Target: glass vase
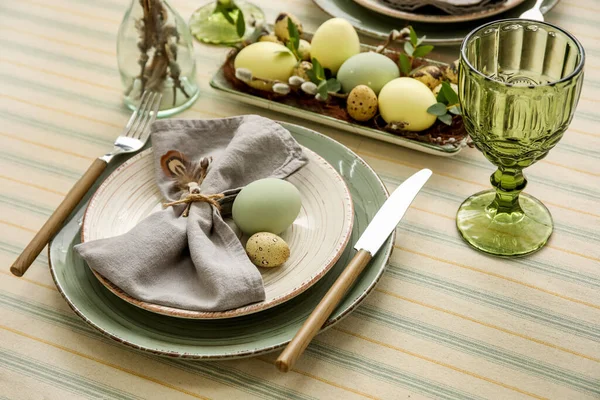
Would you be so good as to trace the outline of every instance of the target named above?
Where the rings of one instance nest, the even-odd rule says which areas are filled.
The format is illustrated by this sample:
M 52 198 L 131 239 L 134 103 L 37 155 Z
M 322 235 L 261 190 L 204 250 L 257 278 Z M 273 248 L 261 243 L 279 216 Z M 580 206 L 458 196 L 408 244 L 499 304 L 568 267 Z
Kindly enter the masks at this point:
M 167 117 L 180 112 L 191 106 L 198 97 L 199 91 L 195 76 L 196 72 L 192 37 L 186 24 L 179 14 L 164 0 L 132 0 L 119 29 L 117 44 L 117 60 L 124 92 L 124 102 L 132 111 L 138 106 L 143 92 L 149 90 L 162 93 L 162 99 L 157 117 Z

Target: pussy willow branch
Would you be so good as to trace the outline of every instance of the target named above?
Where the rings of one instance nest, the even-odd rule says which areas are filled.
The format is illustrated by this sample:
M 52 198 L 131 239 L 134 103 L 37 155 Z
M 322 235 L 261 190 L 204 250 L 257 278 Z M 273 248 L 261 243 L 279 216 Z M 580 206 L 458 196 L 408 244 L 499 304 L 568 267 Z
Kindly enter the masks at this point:
M 190 97 L 182 85 L 180 78 L 181 70 L 177 62 L 177 46 L 180 38 L 176 27 L 172 25 L 167 25 L 168 12 L 161 0 L 139 0 L 143 10 L 143 17 L 136 24 L 140 38 L 138 45 L 140 52 L 139 63 L 141 68 L 139 78 L 141 82 L 141 94 L 146 89 L 157 91 L 161 91 L 165 80 L 169 76 L 173 81 L 173 105 L 176 104 L 177 88 L 188 98 Z M 154 53 L 151 61 L 148 53 L 154 48 Z

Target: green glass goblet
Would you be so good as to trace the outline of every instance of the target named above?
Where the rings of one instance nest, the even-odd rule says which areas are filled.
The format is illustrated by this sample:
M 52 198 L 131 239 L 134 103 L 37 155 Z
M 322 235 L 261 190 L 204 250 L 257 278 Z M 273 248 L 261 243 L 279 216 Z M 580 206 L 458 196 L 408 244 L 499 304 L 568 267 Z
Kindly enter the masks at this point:
M 463 238 L 476 249 L 498 256 L 517 256 L 531 253 L 543 247 L 552 233 L 553 225 L 551 214 L 539 200 L 522 192 L 527 183 L 522 170 L 543 158 L 556 145 L 571 122 L 580 94 L 583 79 L 584 51 L 580 43 L 572 35 L 557 27 L 547 23 L 520 19 L 509 19 L 489 23 L 472 31 L 462 43 L 459 79 L 459 94 L 465 127 L 477 148 L 498 168 L 491 176 L 492 189 L 475 194 L 464 201 L 457 212 L 457 226 Z

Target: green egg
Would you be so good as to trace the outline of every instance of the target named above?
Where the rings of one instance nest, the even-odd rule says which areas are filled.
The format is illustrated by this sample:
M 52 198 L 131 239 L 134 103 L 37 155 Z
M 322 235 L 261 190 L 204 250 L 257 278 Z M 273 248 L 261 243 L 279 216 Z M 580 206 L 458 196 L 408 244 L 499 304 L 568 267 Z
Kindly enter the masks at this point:
M 340 68 L 337 75 L 337 79 L 341 83 L 343 92 L 348 93 L 355 87 L 359 85 L 368 85 L 377 95 L 383 87 L 388 82 L 400 76 L 399 68 L 391 59 L 381 54 L 373 52 L 365 52 L 353 56 L 344 62 Z
M 301 204 L 300 193 L 294 185 L 284 180 L 271 178 L 253 181 L 239 192 L 233 204 L 232 215 L 235 223 L 245 234 L 250 235 L 259 232 L 269 232 L 277 235 L 286 230 L 294 221 L 300 212 Z

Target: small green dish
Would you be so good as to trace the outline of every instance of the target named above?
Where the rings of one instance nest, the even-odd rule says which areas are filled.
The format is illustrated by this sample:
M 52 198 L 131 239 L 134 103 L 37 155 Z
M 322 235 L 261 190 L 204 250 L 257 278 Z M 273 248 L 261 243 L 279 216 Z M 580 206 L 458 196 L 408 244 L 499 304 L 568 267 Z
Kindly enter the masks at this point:
M 317 132 L 295 125 L 280 123 L 292 133 L 299 143 L 311 149 L 327 160 L 342 176 L 348 185 L 354 202 L 355 220 L 350 242 L 339 260 L 326 276 L 304 293 L 281 305 L 252 315 L 220 320 L 191 320 L 168 317 L 143 310 L 120 299 L 105 288 L 94 276 L 82 259 L 73 252 L 73 246 L 80 242 L 80 220 L 90 197 L 105 177 L 117 168 L 117 164 L 110 166 L 97 183 L 88 193 L 73 216 L 51 242 L 49 248 L 50 270 L 58 289 L 72 309 L 89 324 L 104 334 L 124 344 L 146 352 L 167 356 L 197 359 L 225 359 L 254 356 L 279 349 L 290 341 L 302 324 L 342 271 L 355 252 L 352 246 L 388 196 L 385 187 L 374 171 L 357 155 L 341 144 Z M 347 315 L 362 302 L 380 279 L 393 248 L 394 238 L 393 234 L 356 282 L 326 323 L 324 329 L 334 324 Z

